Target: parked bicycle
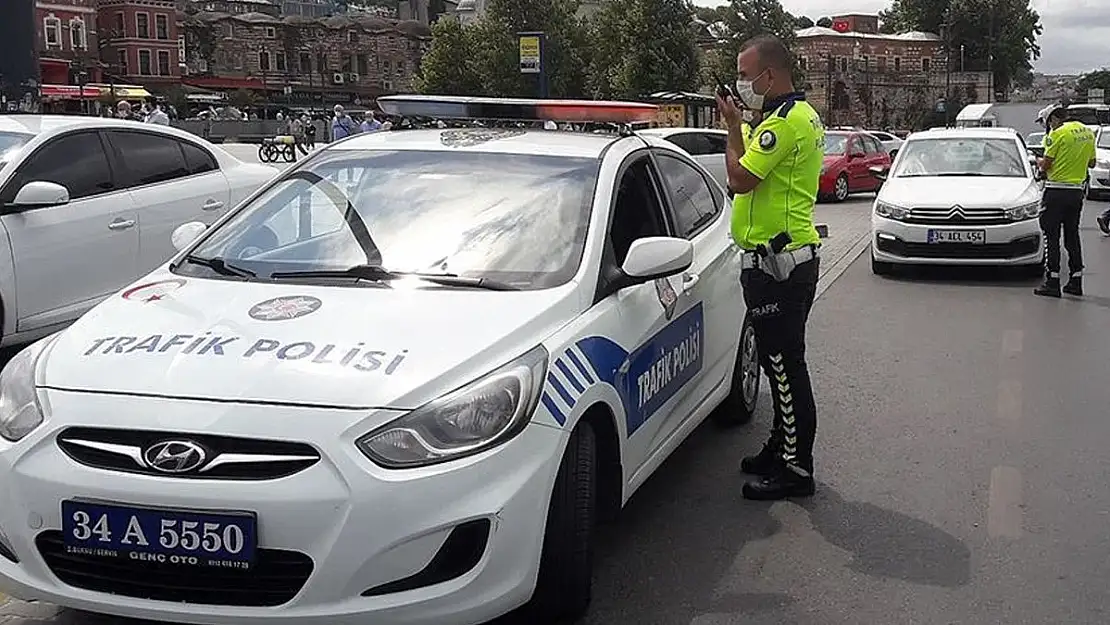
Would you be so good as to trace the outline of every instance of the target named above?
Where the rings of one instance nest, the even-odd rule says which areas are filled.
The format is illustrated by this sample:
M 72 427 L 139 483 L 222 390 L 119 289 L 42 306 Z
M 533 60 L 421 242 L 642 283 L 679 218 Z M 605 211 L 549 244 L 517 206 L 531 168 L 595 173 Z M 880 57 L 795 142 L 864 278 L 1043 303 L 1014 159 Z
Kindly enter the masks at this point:
M 280 159 L 288 163 L 293 163 L 296 159 L 296 142 L 294 137 L 286 135 L 284 136 L 268 137 L 263 139 L 258 151 L 258 156 L 260 161 L 266 163 L 271 163 L 276 162 Z

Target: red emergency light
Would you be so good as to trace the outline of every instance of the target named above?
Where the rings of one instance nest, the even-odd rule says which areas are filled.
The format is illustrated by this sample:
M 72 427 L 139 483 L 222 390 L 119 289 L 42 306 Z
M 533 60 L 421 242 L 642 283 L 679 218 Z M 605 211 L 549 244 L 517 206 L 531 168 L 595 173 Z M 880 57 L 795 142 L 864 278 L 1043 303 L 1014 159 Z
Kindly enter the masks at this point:
M 848 33 L 851 29 L 851 22 L 847 19 L 838 19 L 833 21 L 832 28 L 836 31 L 842 33 Z
M 384 113 L 405 117 L 420 117 L 436 119 L 471 119 L 609 123 L 624 124 L 650 121 L 656 118 L 659 108 L 655 105 L 643 103 L 612 101 L 524 99 L 426 95 L 396 95 L 377 98 L 377 102 Z

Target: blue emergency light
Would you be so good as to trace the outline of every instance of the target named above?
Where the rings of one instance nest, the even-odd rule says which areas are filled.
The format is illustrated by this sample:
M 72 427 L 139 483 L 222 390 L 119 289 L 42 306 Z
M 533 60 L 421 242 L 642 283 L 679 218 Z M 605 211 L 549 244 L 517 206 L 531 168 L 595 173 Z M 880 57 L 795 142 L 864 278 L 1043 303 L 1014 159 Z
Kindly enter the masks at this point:
M 496 120 L 583 122 L 626 124 L 651 121 L 657 116 L 658 106 L 651 104 L 615 101 L 523 99 L 429 95 L 396 95 L 379 97 L 376 102 L 386 114 L 410 118 Z

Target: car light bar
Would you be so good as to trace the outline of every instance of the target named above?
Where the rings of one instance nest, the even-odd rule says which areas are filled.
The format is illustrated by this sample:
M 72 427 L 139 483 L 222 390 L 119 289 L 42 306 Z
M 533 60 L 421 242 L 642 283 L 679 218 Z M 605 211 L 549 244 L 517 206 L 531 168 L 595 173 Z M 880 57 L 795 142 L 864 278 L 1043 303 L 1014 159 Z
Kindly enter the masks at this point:
M 656 105 L 643 103 L 612 101 L 521 99 L 426 95 L 397 95 L 380 97 L 376 100 L 384 113 L 404 117 L 420 117 L 438 119 L 468 119 L 611 123 L 622 124 L 651 121 L 656 117 L 658 110 Z

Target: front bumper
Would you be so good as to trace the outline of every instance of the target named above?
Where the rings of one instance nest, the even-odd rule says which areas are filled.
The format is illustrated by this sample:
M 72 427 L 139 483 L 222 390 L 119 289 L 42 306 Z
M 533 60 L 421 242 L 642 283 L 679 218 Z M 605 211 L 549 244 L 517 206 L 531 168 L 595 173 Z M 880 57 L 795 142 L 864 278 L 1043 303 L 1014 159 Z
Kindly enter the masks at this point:
M 872 248 L 875 261 L 896 264 L 938 265 L 946 264 L 963 265 L 1016 266 L 1042 263 L 1044 244 L 1038 220 L 1034 219 L 995 225 L 941 225 L 913 224 L 882 217 L 872 214 Z M 984 243 L 928 243 L 928 230 L 985 230 L 986 238 Z
M 359 414 L 348 411 L 131 398 L 44 390 L 45 425 L 15 446 L 0 441 L 0 529 L 19 562 L 0 554 L 0 592 L 77 609 L 141 619 L 217 625 L 279 623 L 303 625 L 404 624 L 468 625 L 486 622 L 526 602 L 534 588 L 550 496 L 567 434 L 560 430 L 535 423 L 506 445 L 470 458 L 426 468 L 390 472 L 373 464 L 358 451 L 353 440 L 398 413 L 379 411 Z M 252 571 L 181 571 L 168 591 L 135 564 L 75 563 L 73 555 L 59 551 L 62 500 L 77 497 L 129 505 L 194 510 L 248 510 L 258 513 L 259 548 L 282 562 L 266 565 L 262 556 Z M 272 439 L 304 442 L 320 451 L 321 461 L 290 476 L 262 481 L 176 479 L 103 470 L 80 464 L 63 453 L 54 440 L 59 432 L 72 425 L 209 434 L 259 439 L 261 432 L 274 432 Z M 483 520 L 484 549 L 472 550 L 473 563 L 446 581 L 370 596 L 363 593 L 428 569 L 457 526 Z M 217 586 L 251 587 L 286 598 L 278 604 L 230 605 L 218 587 L 182 600 L 180 593 L 217 576 Z M 115 580 L 111 589 L 89 590 L 107 577 Z

